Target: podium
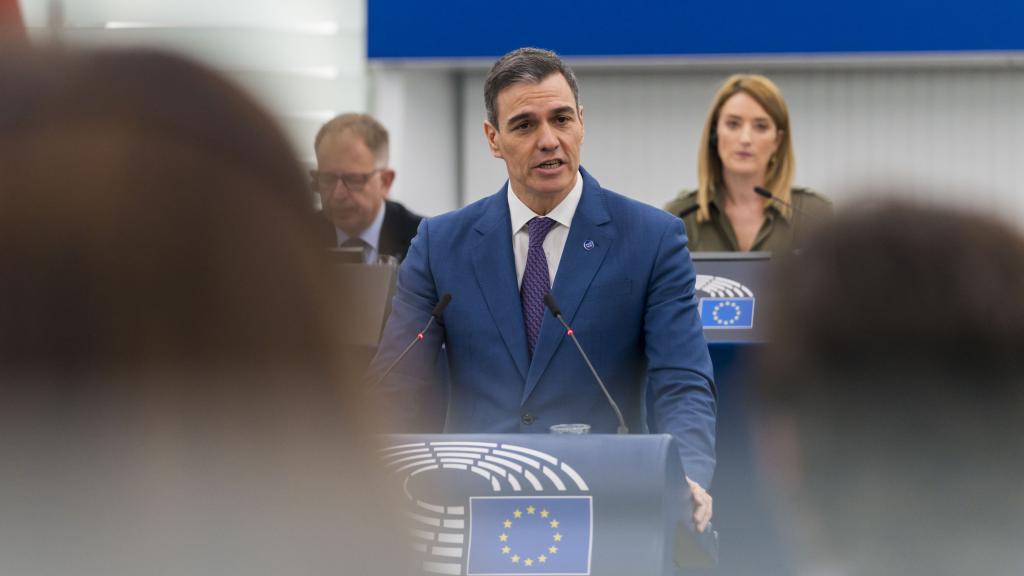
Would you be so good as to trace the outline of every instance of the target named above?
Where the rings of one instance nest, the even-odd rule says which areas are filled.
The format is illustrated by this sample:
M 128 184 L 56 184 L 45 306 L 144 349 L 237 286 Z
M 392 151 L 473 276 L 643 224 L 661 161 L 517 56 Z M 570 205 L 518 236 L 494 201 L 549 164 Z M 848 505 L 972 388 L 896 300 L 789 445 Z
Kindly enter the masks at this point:
M 770 329 L 765 320 L 765 303 L 771 295 L 770 277 L 771 253 L 706 252 L 692 254 L 697 275 L 696 292 L 705 336 L 713 364 L 718 395 L 717 467 L 713 486 L 715 525 L 722 535 L 723 548 L 719 566 L 721 573 L 737 576 L 791 573 L 783 554 L 784 540 L 774 520 L 756 462 L 757 458 L 750 409 L 750 393 L 758 379 L 757 356 L 768 351 Z
M 341 304 L 337 308 L 338 317 L 331 320 L 342 328 L 342 336 L 346 344 L 375 350 L 380 338 L 386 319 L 390 312 L 391 300 L 394 294 L 397 275 L 397 263 L 371 264 L 353 263 L 340 258 L 346 254 L 340 251 L 328 252 L 328 280 L 332 295 L 340 299 Z
M 387 317 L 389 313 L 397 277 L 397 262 L 366 264 L 353 260 L 350 251 L 334 249 L 324 252 L 324 262 L 330 296 L 334 301 L 328 321 L 339 328 L 341 339 L 340 355 L 345 366 L 354 373 L 360 373 L 368 367 L 375 353 Z
M 695 288 L 705 339 L 709 343 L 756 343 L 765 341 L 767 332 L 762 321 L 758 301 L 765 296 L 767 291 L 766 278 L 771 259 L 770 252 L 696 252 L 692 257 L 697 276 Z
M 714 542 L 688 528 L 689 494 L 671 435 L 452 434 L 448 435 L 385 435 L 380 454 L 389 473 L 398 476 L 409 523 L 409 541 L 423 574 L 475 575 L 526 574 L 616 576 L 673 576 L 683 566 L 711 565 Z

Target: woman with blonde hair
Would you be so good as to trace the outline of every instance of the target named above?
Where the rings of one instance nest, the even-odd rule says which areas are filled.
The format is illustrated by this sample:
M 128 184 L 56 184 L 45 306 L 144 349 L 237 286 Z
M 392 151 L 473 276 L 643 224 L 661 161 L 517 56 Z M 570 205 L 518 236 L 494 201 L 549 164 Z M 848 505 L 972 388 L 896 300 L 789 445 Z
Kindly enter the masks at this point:
M 779 88 L 764 75 L 738 74 L 728 78 L 715 95 L 702 134 L 698 163 L 698 190 L 682 192 L 664 207 L 684 220 L 691 251 L 757 251 L 786 252 L 798 249 L 808 227 L 829 217 L 832 211 L 831 204 L 826 198 L 807 189 L 792 186 L 795 164 L 788 110 Z

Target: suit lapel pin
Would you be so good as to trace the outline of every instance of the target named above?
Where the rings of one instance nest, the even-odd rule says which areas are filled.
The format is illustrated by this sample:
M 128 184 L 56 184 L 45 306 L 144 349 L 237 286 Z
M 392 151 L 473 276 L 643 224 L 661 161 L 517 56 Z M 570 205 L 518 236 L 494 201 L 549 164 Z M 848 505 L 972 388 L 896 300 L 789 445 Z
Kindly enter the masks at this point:
M 591 251 L 595 246 L 595 242 L 592 240 L 586 240 L 583 244 L 583 248 L 587 251 Z

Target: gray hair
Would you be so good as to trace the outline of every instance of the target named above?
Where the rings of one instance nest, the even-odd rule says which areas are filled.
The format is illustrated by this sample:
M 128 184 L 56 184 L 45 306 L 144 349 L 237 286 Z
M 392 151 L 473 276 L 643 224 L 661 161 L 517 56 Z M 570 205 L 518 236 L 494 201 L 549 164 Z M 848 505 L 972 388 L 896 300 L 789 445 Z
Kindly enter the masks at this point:
M 497 117 L 497 98 L 499 93 L 510 85 L 521 83 L 539 83 L 552 74 L 559 73 L 564 77 L 572 91 L 577 109 L 579 105 L 579 91 L 575 75 L 569 66 L 554 52 L 537 48 L 524 47 L 509 52 L 496 61 L 489 73 L 484 86 L 484 94 L 487 118 L 491 125 L 499 129 Z
M 345 113 L 332 118 L 319 129 L 314 141 L 314 151 L 318 150 L 321 142 L 328 133 L 341 133 L 349 131 L 359 136 L 373 154 L 376 162 L 381 165 L 387 165 L 389 154 L 389 135 L 387 129 L 373 117 L 367 114 L 355 113 Z

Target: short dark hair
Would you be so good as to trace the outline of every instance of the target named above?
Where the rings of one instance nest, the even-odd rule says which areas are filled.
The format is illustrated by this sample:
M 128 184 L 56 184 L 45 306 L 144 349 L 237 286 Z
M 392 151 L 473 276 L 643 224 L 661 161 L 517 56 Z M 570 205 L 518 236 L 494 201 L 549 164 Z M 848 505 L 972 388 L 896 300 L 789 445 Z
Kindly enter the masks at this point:
M 559 73 L 564 77 L 572 91 L 576 106 L 579 107 L 579 90 L 575 75 L 570 67 L 554 52 L 538 48 L 524 47 L 510 52 L 498 59 L 492 67 L 485 82 L 484 95 L 487 118 L 491 125 L 499 129 L 497 117 L 497 98 L 499 93 L 510 85 L 527 82 L 532 83 L 539 83 L 552 74 Z

